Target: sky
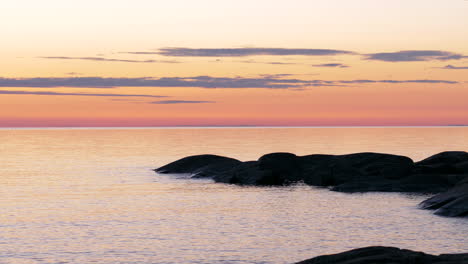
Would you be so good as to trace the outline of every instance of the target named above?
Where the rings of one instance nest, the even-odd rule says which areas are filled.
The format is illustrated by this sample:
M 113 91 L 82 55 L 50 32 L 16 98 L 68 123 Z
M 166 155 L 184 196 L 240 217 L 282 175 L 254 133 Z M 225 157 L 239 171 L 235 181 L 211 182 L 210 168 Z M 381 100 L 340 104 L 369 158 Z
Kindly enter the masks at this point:
M 235 0 L 174 0 L 170 1 L 148 0 L 10 0 L 2 2 L 0 10 L 0 127 L 203 126 L 431 126 L 468 124 L 468 0 L 411 0 L 330 0 L 324 1 L 302 0 Z

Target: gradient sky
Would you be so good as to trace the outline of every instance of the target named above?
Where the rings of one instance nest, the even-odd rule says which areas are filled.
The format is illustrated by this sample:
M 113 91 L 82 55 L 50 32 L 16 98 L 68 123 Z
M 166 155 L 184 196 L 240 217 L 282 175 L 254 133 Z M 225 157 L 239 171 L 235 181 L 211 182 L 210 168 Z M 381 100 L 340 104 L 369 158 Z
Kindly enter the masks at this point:
M 0 127 L 97 126 L 257 125 L 286 126 L 435 125 L 468 124 L 468 0 L 411 0 L 335 0 L 321 1 L 303 0 L 273 1 L 259 0 L 251 1 L 179 0 L 165 1 L 143 0 L 80 0 L 17 0 L 3 2 L 0 12 L 1 43 L 0 52 Z

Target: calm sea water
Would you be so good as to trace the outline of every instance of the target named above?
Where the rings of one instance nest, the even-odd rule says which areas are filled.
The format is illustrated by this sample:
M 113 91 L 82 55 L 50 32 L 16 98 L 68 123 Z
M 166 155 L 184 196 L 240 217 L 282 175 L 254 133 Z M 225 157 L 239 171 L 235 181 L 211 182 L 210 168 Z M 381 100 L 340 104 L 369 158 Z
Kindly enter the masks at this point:
M 253 160 L 268 152 L 287 151 L 301 155 L 316 153 L 340 154 L 367 151 L 401 154 L 418 160 L 445 150 L 468 150 L 468 128 L 464 127 L 409 128 L 205 128 L 147 129 L 0 129 L 0 263 L 220 263 L 289 263 L 322 254 L 333 253 L 358 247 L 377 245 L 395 246 L 432 253 L 468 252 L 468 219 L 439 217 L 426 210 L 417 210 L 417 204 L 428 196 L 391 193 L 344 194 L 307 186 L 278 187 L 272 188 L 242 187 L 214 183 L 208 180 L 190 180 L 177 175 L 158 175 L 150 170 L 187 155 L 210 153 L 229 156 L 244 160 Z

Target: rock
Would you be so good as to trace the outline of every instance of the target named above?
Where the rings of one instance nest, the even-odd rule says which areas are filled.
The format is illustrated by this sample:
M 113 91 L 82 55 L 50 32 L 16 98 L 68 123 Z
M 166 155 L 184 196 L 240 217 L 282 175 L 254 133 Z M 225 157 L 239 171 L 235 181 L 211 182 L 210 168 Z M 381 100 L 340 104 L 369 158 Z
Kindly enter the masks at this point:
M 410 158 L 402 156 L 376 153 L 357 153 L 353 154 L 337 156 L 335 163 L 333 165 L 333 174 L 335 185 L 338 185 L 336 189 L 341 188 L 342 192 L 344 190 L 343 186 L 339 187 L 339 185 L 349 183 L 364 183 L 381 187 L 376 190 L 391 191 L 391 181 L 399 180 L 409 175 L 413 169 L 414 163 Z M 365 191 L 365 189 L 360 189 L 358 184 L 354 184 L 355 188 L 351 189 L 347 188 L 346 191 Z M 390 189 L 384 187 L 388 185 Z
M 435 214 L 443 216 L 457 217 L 458 216 L 468 216 L 468 177 L 467 177 L 459 183 L 453 188 L 443 193 L 438 194 L 424 201 L 419 206 L 424 209 L 429 209 L 436 210 Z
M 213 175 L 213 179 L 217 182 L 244 185 L 266 185 L 262 184 L 269 176 L 268 172 L 261 170 L 257 161 L 250 161 L 248 162 L 244 162 L 232 168 L 217 175 Z M 269 184 L 272 185 L 278 185 L 276 184 Z
M 193 171 L 191 177 L 194 178 L 210 178 L 214 175 L 216 175 L 228 170 L 229 170 L 234 166 L 238 166 L 236 165 L 242 164 L 242 162 L 234 160 L 223 160 L 225 161 L 221 161 L 201 167 Z
M 314 258 L 295 263 L 298 264 L 373 264 L 459 264 L 468 263 L 468 253 L 462 254 L 452 254 L 432 255 L 421 252 L 414 251 L 392 247 L 372 246 L 374 247 L 368 247 L 356 249 L 336 254 L 319 256 Z
M 432 173 L 433 174 L 444 174 L 448 175 L 468 173 L 468 153 L 463 151 L 448 151 L 446 152 L 442 152 L 425 159 L 421 161 L 415 163 L 415 171 L 420 172 L 426 174 Z
M 449 165 L 468 161 L 468 153 L 464 151 L 445 151 L 447 152 L 442 152 L 429 157 L 423 160 L 416 163 L 418 165 L 428 165 L 443 164 L 447 164 Z
M 375 180 L 371 182 L 365 181 L 353 181 L 340 184 L 340 185 L 334 186 L 330 189 L 333 191 L 352 193 L 361 192 L 403 192 L 402 187 L 397 184 L 396 185 L 395 181 L 383 180 L 385 179 L 377 181 Z
M 372 191 L 391 192 L 442 193 L 422 202 L 421 207 L 425 209 L 437 209 L 436 214 L 451 216 L 467 216 L 468 184 L 463 184 L 464 180 L 468 180 L 468 153 L 460 151 L 451 151 L 437 154 L 415 163 L 408 157 L 397 155 L 367 152 L 342 155 L 328 155 L 318 154 L 303 156 L 283 152 L 266 154 L 255 161 L 242 162 L 231 158 L 214 155 L 199 155 L 186 157 L 154 170 L 159 173 L 188 173 L 194 178 L 208 177 L 217 182 L 242 185 L 270 186 L 287 185 L 298 182 L 303 182 L 308 185 L 328 187 L 333 191 L 348 192 L 368 192 Z
M 373 153 L 357 153 L 355 154 L 343 155 L 337 156 L 337 161 L 335 170 L 338 170 L 344 167 L 357 170 L 359 179 L 364 179 L 364 180 L 377 178 L 384 179 L 400 179 L 408 175 L 413 168 L 414 164 L 410 158 L 403 156 L 389 154 Z M 341 181 L 348 181 L 348 176 L 346 175 L 341 175 Z
M 217 182 L 245 185 L 254 185 L 267 186 L 284 185 L 301 180 L 301 169 L 299 160 L 296 155 L 289 153 L 272 153 L 260 157 L 258 161 L 245 162 L 234 167 L 230 170 L 224 172 L 218 175 L 214 175 L 213 179 Z
M 396 180 L 401 179 L 407 176 L 412 172 L 414 165 L 413 161 L 407 157 L 389 154 L 373 153 L 355 153 L 357 154 L 339 155 L 312 155 L 301 157 L 303 172 L 303 181 L 307 184 L 321 186 L 336 186 L 331 190 L 349 192 L 378 191 L 392 191 L 397 184 L 393 184 Z
M 344 155 L 324 155 L 318 154 L 299 157 L 291 153 L 272 153 L 264 155 L 256 161 L 245 163 L 230 158 L 213 155 L 204 155 L 192 156 L 184 158 L 157 169 L 157 173 L 189 173 L 196 177 L 209 177 L 218 182 L 246 185 L 285 185 L 301 181 L 310 185 L 332 187 L 334 191 L 353 192 L 378 191 L 438 192 L 447 190 L 462 178 L 457 174 L 443 175 L 438 169 L 436 174 L 433 169 L 428 169 L 432 172 L 425 172 L 424 169 L 429 166 L 439 166 L 441 161 L 452 160 L 464 160 L 459 158 L 459 154 L 450 154 L 436 155 L 432 159 L 421 163 L 424 168 L 417 171 L 413 161 L 407 157 L 396 155 L 377 153 L 359 153 Z
M 425 209 L 436 209 L 435 214 L 447 216 L 463 216 L 466 209 L 462 209 L 468 207 L 465 196 L 468 195 L 467 185 L 464 187 L 465 184 L 461 183 L 464 179 L 468 179 L 468 153 L 461 151 L 449 151 L 436 154 L 415 164 L 415 173 L 419 175 L 427 184 L 431 183 L 435 186 L 438 186 L 442 189 L 438 192 L 444 192 L 420 203 L 421 207 Z
M 333 176 L 333 170 L 332 165 L 334 160 L 336 156 L 333 155 L 315 154 L 314 155 L 310 155 L 299 157 L 301 163 L 302 171 L 302 177 L 305 184 L 316 186 L 331 186 L 335 185 L 335 180 Z
M 202 167 L 207 172 L 211 170 L 214 172 L 222 171 L 224 169 L 228 169 L 242 162 L 235 159 L 230 158 L 216 155 L 204 154 L 206 155 L 198 155 L 186 157 L 178 160 L 156 169 L 154 170 L 158 173 L 188 173 L 192 174 L 197 173 L 203 173 Z
M 454 166 L 457 172 L 459 173 L 468 174 L 468 161 L 463 161 L 465 162 L 460 162 L 455 164 Z
M 258 163 L 260 169 L 265 171 L 269 173 L 269 179 L 265 179 L 265 182 L 270 182 L 275 183 L 272 185 L 282 185 L 297 182 L 303 179 L 301 174 L 302 170 L 301 163 L 299 159 L 295 154 L 287 153 L 270 153 L 272 154 L 267 154 L 259 158 Z

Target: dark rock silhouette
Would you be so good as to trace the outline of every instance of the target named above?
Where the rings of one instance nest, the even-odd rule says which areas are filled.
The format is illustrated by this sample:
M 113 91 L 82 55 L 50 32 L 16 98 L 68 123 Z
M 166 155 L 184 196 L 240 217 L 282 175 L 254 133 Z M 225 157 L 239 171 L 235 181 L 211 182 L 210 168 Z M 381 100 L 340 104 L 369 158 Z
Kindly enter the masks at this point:
M 334 186 L 331 190 L 346 192 L 383 191 L 393 191 L 395 185 L 397 185 L 398 181 L 410 174 L 415 163 L 409 158 L 395 155 L 375 153 L 357 153 L 355 154 L 330 156 L 327 161 L 319 161 L 325 157 L 313 155 L 303 157 L 303 168 L 305 168 L 304 179 L 305 184 L 324 186 Z M 318 168 L 317 163 L 322 163 Z
M 198 155 L 186 157 L 173 162 L 159 168 L 155 169 L 156 172 L 161 173 L 172 173 L 176 174 L 181 173 L 187 173 L 191 174 L 196 177 L 204 176 L 205 175 L 208 177 L 215 174 L 228 169 L 236 165 L 242 163 L 235 159 L 230 158 L 216 155 L 204 154 L 206 155 Z
M 359 153 L 344 155 L 328 155 L 318 154 L 303 156 L 297 156 L 291 153 L 272 153 L 264 155 L 256 161 L 242 162 L 231 158 L 214 155 L 199 155 L 186 157 L 154 170 L 159 173 L 189 173 L 195 178 L 205 177 L 210 178 L 217 182 L 242 185 L 268 186 L 287 185 L 298 182 L 303 182 L 309 185 L 327 187 L 334 191 L 347 192 L 367 192 L 371 191 L 394 192 L 441 193 L 422 203 L 421 207 L 427 209 L 437 209 L 436 214 L 451 216 L 467 216 L 468 197 L 468 153 L 459 151 L 440 153 L 415 163 L 408 157 L 390 154 L 374 153 Z
M 456 186 L 446 191 L 422 202 L 420 205 L 423 209 L 436 209 L 435 214 L 445 216 L 449 216 L 453 217 L 458 216 L 468 216 L 468 153 L 464 152 L 442 152 L 417 163 L 418 170 L 430 175 L 436 175 L 444 181 L 443 183 Z
M 420 205 L 423 209 L 436 209 L 435 214 L 445 216 L 449 216 L 453 217 L 460 216 L 468 216 L 468 177 L 467 177 L 453 188 L 445 192 L 439 194 L 422 202 Z
M 468 253 L 464 254 L 452 254 L 432 255 L 421 252 L 414 251 L 392 247 L 372 246 L 374 247 L 368 247 L 356 249 L 336 254 L 319 256 L 314 258 L 295 263 L 298 264 L 365 264 L 409 264 L 459 264 L 468 263 Z

